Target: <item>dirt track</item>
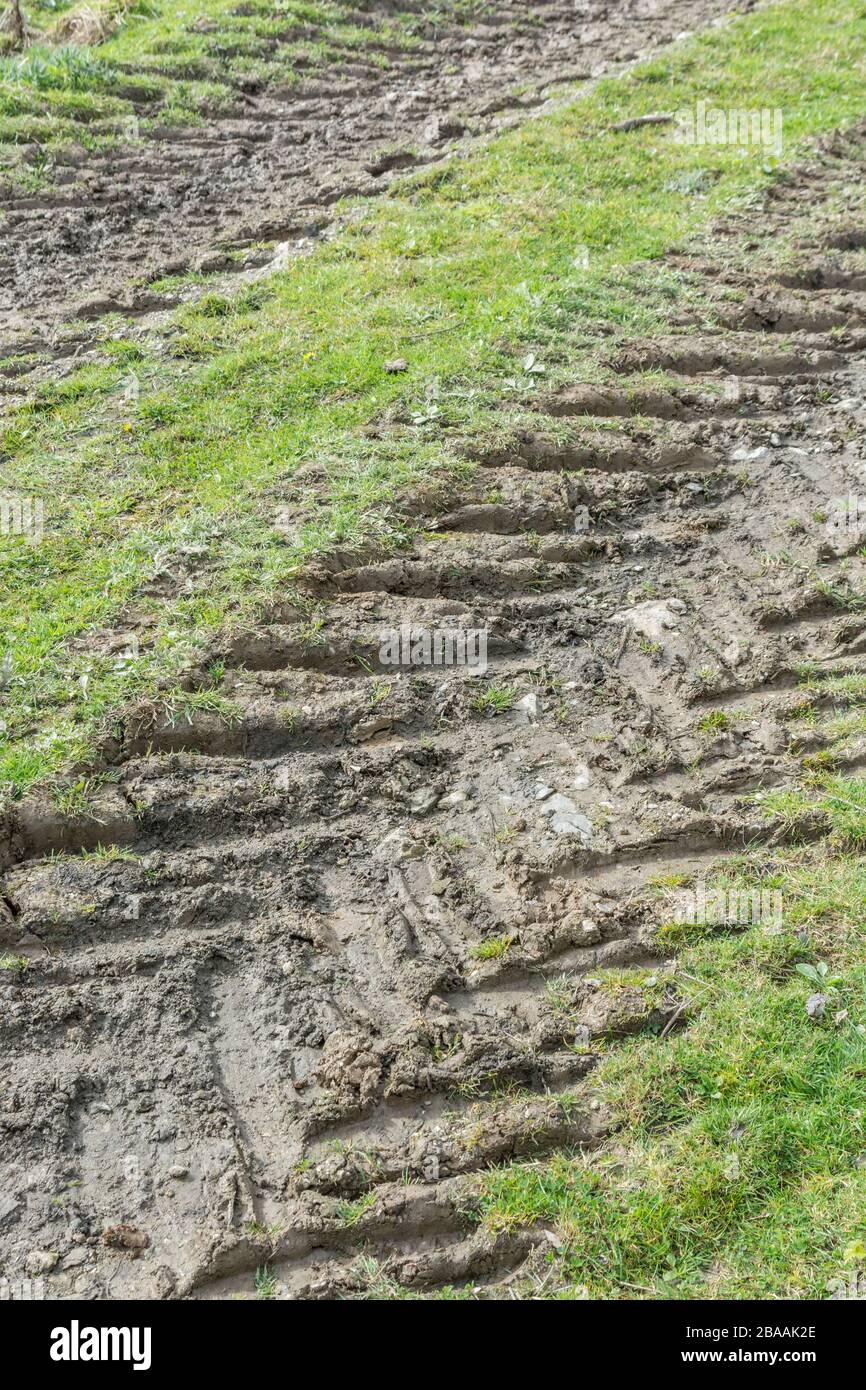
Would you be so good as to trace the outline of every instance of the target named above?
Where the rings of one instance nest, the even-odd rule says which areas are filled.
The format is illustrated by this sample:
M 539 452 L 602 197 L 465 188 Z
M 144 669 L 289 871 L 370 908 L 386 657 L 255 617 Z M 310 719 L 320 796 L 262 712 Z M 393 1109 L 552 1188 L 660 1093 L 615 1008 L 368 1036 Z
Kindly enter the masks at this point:
M 138 143 L 97 156 L 75 147 L 55 161 L 55 187 L 37 195 L 1 197 L 7 216 L 0 245 L 0 358 L 16 352 L 54 355 L 53 332 L 64 319 L 95 317 L 112 309 L 136 313 L 159 306 L 159 297 L 130 287 L 169 273 L 233 267 L 226 251 L 266 241 L 309 241 L 328 224 L 331 206 L 342 196 L 375 194 L 386 188 L 393 173 L 441 158 L 450 150 L 542 109 L 552 87 L 601 74 L 723 14 L 751 9 L 751 0 L 733 6 L 720 0 L 628 0 L 615 6 L 590 0 L 579 4 L 504 5 L 472 32 L 429 26 L 429 35 L 412 57 L 392 52 L 390 69 L 377 68 L 374 55 L 350 54 L 341 68 L 291 88 L 240 95 L 235 115 L 189 131 L 159 131 Z M 60 350 L 61 360 L 71 351 L 68 341 Z
M 850 425 L 862 416 L 866 296 L 845 249 L 863 245 L 862 221 L 820 220 L 785 281 L 724 271 L 726 241 L 742 237 L 735 223 L 715 239 L 713 261 L 681 263 L 720 296 L 733 287 L 729 329 L 698 338 L 682 333 L 622 350 L 620 376 L 656 363 L 680 378 L 679 388 L 636 395 L 578 387 L 549 401 L 550 412 L 581 417 L 572 447 L 526 436 L 483 463 L 477 482 L 429 525 L 442 533 L 396 559 L 343 558 L 310 581 L 310 596 L 327 602 L 321 631 L 289 607 L 222 656 L 243 721 L 229 728 L 205 715 L 179 726 L 144 710 L 115 750 L 116 786 L 104 793 L 98 820 L 64 831 L 26 806 L 12 836 L 5 946 L 36 958 L 19 983 L 5 985 L 3 1141 L 15 1154 L 1 1230 L 8 1267 L 50 1266 L 54 1291 L 226 1295 L 270 1259 L 291 1296 L 364 1292 L 377 1268 L 414 1287 L 498 1277 L 544 1246 L 543 1231 L 494 1240 L 472 1228 L 467 1176 L 503 1157 L 601 1141 L 608 1123 L 587 1089 L 591 1039 L 688 1023 L 655 942 L 649 875 L 706 866 L 727 849 L 817 831 L 819 826 L 770 827 L 751 794 L 797 776 L 800 756 L 827 743 L 820 727 L 798 724 L 797 666 L 809 654 L 823 673 L 863 670 L 866 620 L 845 610 L 845 588 L 863 578 L 857 542 L 829 535 L 822 514 L 849 492 L 863 465 Z M 521 702 L 495 718 L 477 711 L 478 680 L 457 669 L 397 676 L 376 666 L 381 630 L 405 623 L 489 628 L 491 675 L 517 690 Z M 763 214 L 780 225 L 805 203 L 855 195 L 863 149 L 840 144 L 779 188 Z M 140 860 L 34 863 L 36 853 L 112 840 L 132 845 Z M 593 972 L 607 965 L 653 965 L 661 991 L 599 989 Z M 700 714 L 721 708 L 737 718 L 715 736 L 698 733 Z M 478 960 L 479 942 L 511 938 L 499 959 Z M 795 563 L 762 563 L 783 537 Z M 594 429 L 594 417 L 625 418 L 622 433 Z M 574 532 L 584 506 L 590 529 Z

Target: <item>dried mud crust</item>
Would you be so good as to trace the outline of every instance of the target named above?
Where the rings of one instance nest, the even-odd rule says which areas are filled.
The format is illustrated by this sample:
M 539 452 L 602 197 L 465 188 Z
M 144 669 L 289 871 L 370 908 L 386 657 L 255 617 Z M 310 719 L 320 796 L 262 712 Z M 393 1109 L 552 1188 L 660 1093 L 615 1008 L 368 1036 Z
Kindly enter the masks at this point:
M 613 8 L 596 0 L 569 6 L 549 3 L 500 5 L 470 30 L 431 20 L 417 50 L 390 53 L 390 67 L 381 69 L 377 53 L 353 52 L 342 67 L 285 88 L 239 93 L 237 111 L 201 127 L 149 132 L 140 143 L 95 155 L 75 146 L 55 157 L 54 185 L 35 195 L 0 189 L 0 209 L 5 212 L 0 239 L 0 357 L 57 356 L 61 363 L 82 344 L 56 343 L 56 329 L 63 320 L 96 318 L 110 311 L 137 316 L 171 304 L 171 299 L 132 288 L 132 283 L 193 270 L 242 270 L 245 261 L 233 261 L 229 251 L 268 241 L 304 243 L 328 226 L 331 206 L 343 196 L 380 193 L 394 173 L 442 158 L 453 145 L 505 127 L 542 108 L 552 87 L 597 75 L 734 9 L 749 10 L 753 0 L 629 0 Z M 376 23 L 376 5 L 358 11 L 362 24 Z
M 802 757 L 829 745 L 825 728 L 797 720 L 799 668 L 839 675 L 866 670 L 860 543 L 828 532 L 824 515 L 861 484 L 866 296 L 847 248 L 864 244 L 855 196 L 864 166 L 861 138 L 836 141 L 769 195 L 761 215 L 782 230 L 796 211 L 814 206 L 814 232 L 785 272 L 731 268 L 741 226 L 719 228 L 710 259 L 674 258 L 730 307 L 731 327 L 697 339 L 686 332 L 622 347 L 613 385 L 571 387 L 547 402 L 552 416 L 575 415 L 579 434 L 568 448 L 540 435 L 515 436 L 400 557 L 337 557 L 309 582 L 323 622 L 289 606 L 220 652 L 237 721 L 199 713 L 179 722 L 142 706 L 109 751 L 111 771 L 89 819 L 63 820 L 31 801 L 6 828 L 0 946 L 32 961 L 23 974 L 3 973 L 0 1250 L 5 1275 L 45 1273 L 52 1295 L 224 1297 L 251 1288 L 255 1268 L 268 1263 L 287 1297 L 365 1296 L 390 1279 L 418 1291 L 470 1280 L 488 1289 L 541 1255 L 549 1236 L 538 1229 L 492 1238 L 473 1219 L 473 1175 L 504 1159 L 603 1145 L 613 1123 L 591 1088 L 599 1048 L 643 1028 L 664 1039 L 690 1019 L 659 936 L 652 876 L 709 869 L 727 850 L 822 833 L 820 816 L 780 825 L 764 816 L 753 794 L 797 781 Z M 403 624 L 489 628 L 487 678 L 452 668 L 397 674 L 378 663 L 380 633 Z M 666 388 L 630 382 L 629 372 L 661 361 L 672 375 Z M 607 967 L 650 968 L 651 984 L 604 979 Z M 491 682 L 514 695 L 503 714 L 478 699 Z M 100 842 L 128 847 L 113 861 L 75 854 Z M 856 767 L 866 752 L 855 740 L 839 757 Z M 703 715 L 722 709 L 726 728 L 700 728 Z

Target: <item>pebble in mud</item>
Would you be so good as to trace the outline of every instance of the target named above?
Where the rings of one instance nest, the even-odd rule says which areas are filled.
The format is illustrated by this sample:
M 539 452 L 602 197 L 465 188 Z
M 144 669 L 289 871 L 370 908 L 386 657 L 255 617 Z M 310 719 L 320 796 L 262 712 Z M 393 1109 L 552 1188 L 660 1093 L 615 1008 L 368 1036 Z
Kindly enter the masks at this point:
M 558 835 L 578 835 L 584 846 L 588 847 L 592 844 L 593 832 L 591 821 L 579 810 L 571 799 L 560 793 L 553 793 L 544 800 L 540 808 L 543 814 L 549 818 L 551 830 Z

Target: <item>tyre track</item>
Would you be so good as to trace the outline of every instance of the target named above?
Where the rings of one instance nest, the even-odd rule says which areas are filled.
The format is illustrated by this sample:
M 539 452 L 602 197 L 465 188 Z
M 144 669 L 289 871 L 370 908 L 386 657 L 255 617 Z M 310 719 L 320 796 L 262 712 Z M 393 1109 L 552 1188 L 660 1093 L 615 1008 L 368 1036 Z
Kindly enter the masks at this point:
M 805 754 L 836 747 L 827 716 L 846 700 L 816 689 L 814 723 L 803 724 L 801 676 L 866 675 L 862 556 L 826 528 L 827 507 L 862 482 L 861 439 L 847 424 L 866 380 L 863 346 L 856 331 L 789 328 L 784 351 L 760 325 L 625 347 L 616 354 L 618 385 L 575 386 L 549 403 L 551 414 L 575 416 L 574 449 L 517 438 L 479 468 L 458 499 L 397 557 L 338 564 L 308 581 L 320 623 L 286 612 L 225 650 L 221 693 L 238 708 L 233 724 L 203 712 L 170 721 L 158 706 L 140 708 L 113 749 L 91 822 L 64 823 L 27 804 L 12 829 L 3 948 L 33 955 L 32 968 L 3 989 L 9 1083 L 0 1114 L 14 1182 L 36 1161 L 67 1198 L 61 1219 L 48 1200 L 2 1235 L 9 1269 L 34 1242 L 66 1249 L 58 1276 L 72 1287 L 222 1298 L 269 1263 L 290 1297 L 366 1296 L 401 1283 L 422 1292 L 446 1282 L 496 1281 L 547 1246 L 544 1231 L 493 1238 L 472 1221 L 473 1176 L 492 1163 L 602 1145 L 612 1126 L 591 1086 L 600 1051 L 637 1031 L 687 1027 L 693 1006 L 659 937 L 658 875 L 704 874 L 730 850 L 816 838 L 826 828 L 819 813 L 780 823 L 765 816 L 754 792 L 797 783 Z M 486 679 L 452 668 L 397 674 L 370 660 L 378 632 L 401 622 L 488 626 L 493 663 Z M 839 262 L 833 223 L 788 275 L 808 289 L 856 277 Z M 827 203 L 862 172 L 862 147 L 853 139 L 823 157 L 822 185 Z M 145 1231 L 150 1243 L 139 1259 L 103 1250 L 100 1231 L 122 1219 Z M 97 841 L 127 844 L 130 857 L 36 861 L 38 854 Z M 609 454 L 580 440 L 599 418 L 625 423 Z M 662 391 L 633 376 L 650 364 L 680 376 Z M 478 699 L 491 681 L 514 691 L 501 713 Z M 779 278 L 756 267 L 750 281 L 766 305 Z M 612 986 L 597 975 L 611 966 L 651 973 Z M 842 766 L 860 767 L 866 750 L 856 738 L 838 753 Z M 124 1180 L 123 1154 L 136 1156 L 138 1183 Z M 741 371 L 747 379 L 734 398 L 723 387 Z M 588 529 L 574 533 L 579 507 L 589 510 Z M 105 1144 L 105 1106 L 119 1137 Z M 117 1067 L 119 1046 L 135 1065 Z

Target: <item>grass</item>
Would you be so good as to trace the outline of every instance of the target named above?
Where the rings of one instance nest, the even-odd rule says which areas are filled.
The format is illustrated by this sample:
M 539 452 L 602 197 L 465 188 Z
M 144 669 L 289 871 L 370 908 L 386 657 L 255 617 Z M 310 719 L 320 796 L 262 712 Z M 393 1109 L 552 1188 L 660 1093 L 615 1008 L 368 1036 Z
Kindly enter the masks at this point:
M 763 809 L 786 826 L 794 826 L 811 814 L 818 813 L 825 817 L 831 828 L 832 843 L 847 850 L 858 850 L 866 846 L 866 780 L 818 770 L 809 783 L 800 788 L 764 793 L 760 798 Z
M 278 1281 L 268 1265 L 257 1267 L 254 1279 L 254 1289 L 259 1299 L 266 1300 L 272 1300 L 276 1298 L 278 1287 Z
M 472 706 L 477 712 L 494 715 L 506 712 L 513 707 L 517 694 L 515 689 L 492 682 L 472 701 Z
M 664 328 L 672 308 L 706 308 L 684 276 L 660 262 L 648 279 L 644 263 L 699 234 L 716 211 L 745 204 L 781 173 L 763 149 L 683 145 L 664 127 L 611 133 L 612 123 L 652 110 L 692 106 L 709 93 L 719 105 L 784 108 L 786 161 L 795 159 L 798 141 L 843 124 L 857 109 L 865 57 L 858 7 L 852 0 L 827 0 L 818 20 L 808 0 L 788 0 L 684 44 L 463 158 L 407 179 L 379 204 L 344 209 L 345 229 L 307 259 L 227 300 L 187 305 L 177 313 L 162 353 L 110 326 L 101 358 L 51 385 L 7 419 L 0 435 L 0 459 L 8 492 L 47 499 L 43 542 L 5 536 L 0 547 L 0 617 L 11 673 L 0 721 L 0 785 L 11 798 L 84 758 L 127 699 L 178 689 L 180 674 L 202 661 L 216 632 L 251 624 L 325 550 L 369 543 L 399 547 L 412 532 L 412 517 L 399 511 L 408 489 L 467 472 L 467 450 L 494 446 L 512 429 L 536 420 L 537 395 L 564 381 L 605 378 L 604 356 L 617 338 Z M 134 603 L 139 623 L 139 652 L 122 662 L 89 636 L 108 628 Z M 301 464 L 314 464 L 318 482 L 302 491 L 302 512 L 290 537 L 279 526 Z M 159 5 L 157 19 L 124 29 L 93 54 L 108 61 L 111 44 L 146 45 L 150 24 L 173 24 Z M 702 168 L 713 175 L 705 193 L 664 191 L 672 178 Z M 150 583 L 167 575 L 175 595 L 169 602 L 148 596 Z M 129 397 L 129 363 L 133 357 L 141 394 Z M 398 376 L 383 370 L 397 356 L 409 364 Z
M 355 1226 L 376 1203 L 377 1197 L 375 1190 L 370 1190 L 354 1201 L 339 1203 L 335 1213 L 336 1218 L 342 1227 L 349 1228 Z
M 26 957 L 18 956 L 10 954 L 0 955 L 0 971 L 4 971 L 21 974 L 28 967 L 28 961 Z
M 23 7 L 33 35 L 24 53 L 0 49 L 0 165 L 17 172 L 17 147 L 37 142 L 49 157 L 56 148 L 74 139 L 89 149 L 140 139 L 155 127 L 200 125 L 213 116 L 241 109 L 244 95 L 295 85 L 314 73 L 353 61 L 360 54 L 387 70 L 395 53 L 412 53 L 430 22 L 410 11 L 359 19 L 357 9 L 329 0 L 257 0 L 239 7 L 236 0 L 186 0 L 182 7 L 165 0 L 25 0 Z M 437 9 L 438 20 L 459 27 L 484 5 L 444 2 Z
M 708 735 L 714 735 L 729 730 L 735 722 L 732 716 L 723 710 L 714 710 L 708 712 L 699 719 L 697 725 L 698 731 Z
M 682 942 L 673 978 L 698 1008 L 688 1030 L 662 1040 L 638 1036 L 604 1058 L 593 1077 L 593 1086 L 619 1125 L 613 1142 L 599 1153 L 514 1165 L 485 1174 L 480 1195 L 479 1217 L 492 1232 L 541 1223 L 562 1240 L 543 1297 L 718 1299 L 827 1297 L 827 1285 L 866 1262 L 866 1107 L 863 1103 L 863 1076 L 866 1069 L 866 967 L 863 949 L 866 912 L 866 863 L 833 840 L 821 845 L 749 856 L 729 864 L 714 886 L 752 891 L 771 888 L 782 892 L 784 924 L 768 932 L 765 923 L 731 932 L 691 928 L 693 940 Z M 829 998 L 822 1018 L 812 1019 L 805 1002 L 817 989 Z
M 127 862 L 136 863 L 140 862 L 140 857 L 132 851 L 114 844 L 103 845 L 100 841 L 93 850 L 83 850 L 79 852 L 78 858 L 84 862 L 100 862 L 104 863 L 121 862 Z
M 515 938 L 509 934 L 502 934 L 489 937 L 471 948 L 469 953 L 472 958 L 484 961 L 504 958 L 508 953 L 514 943 Z

